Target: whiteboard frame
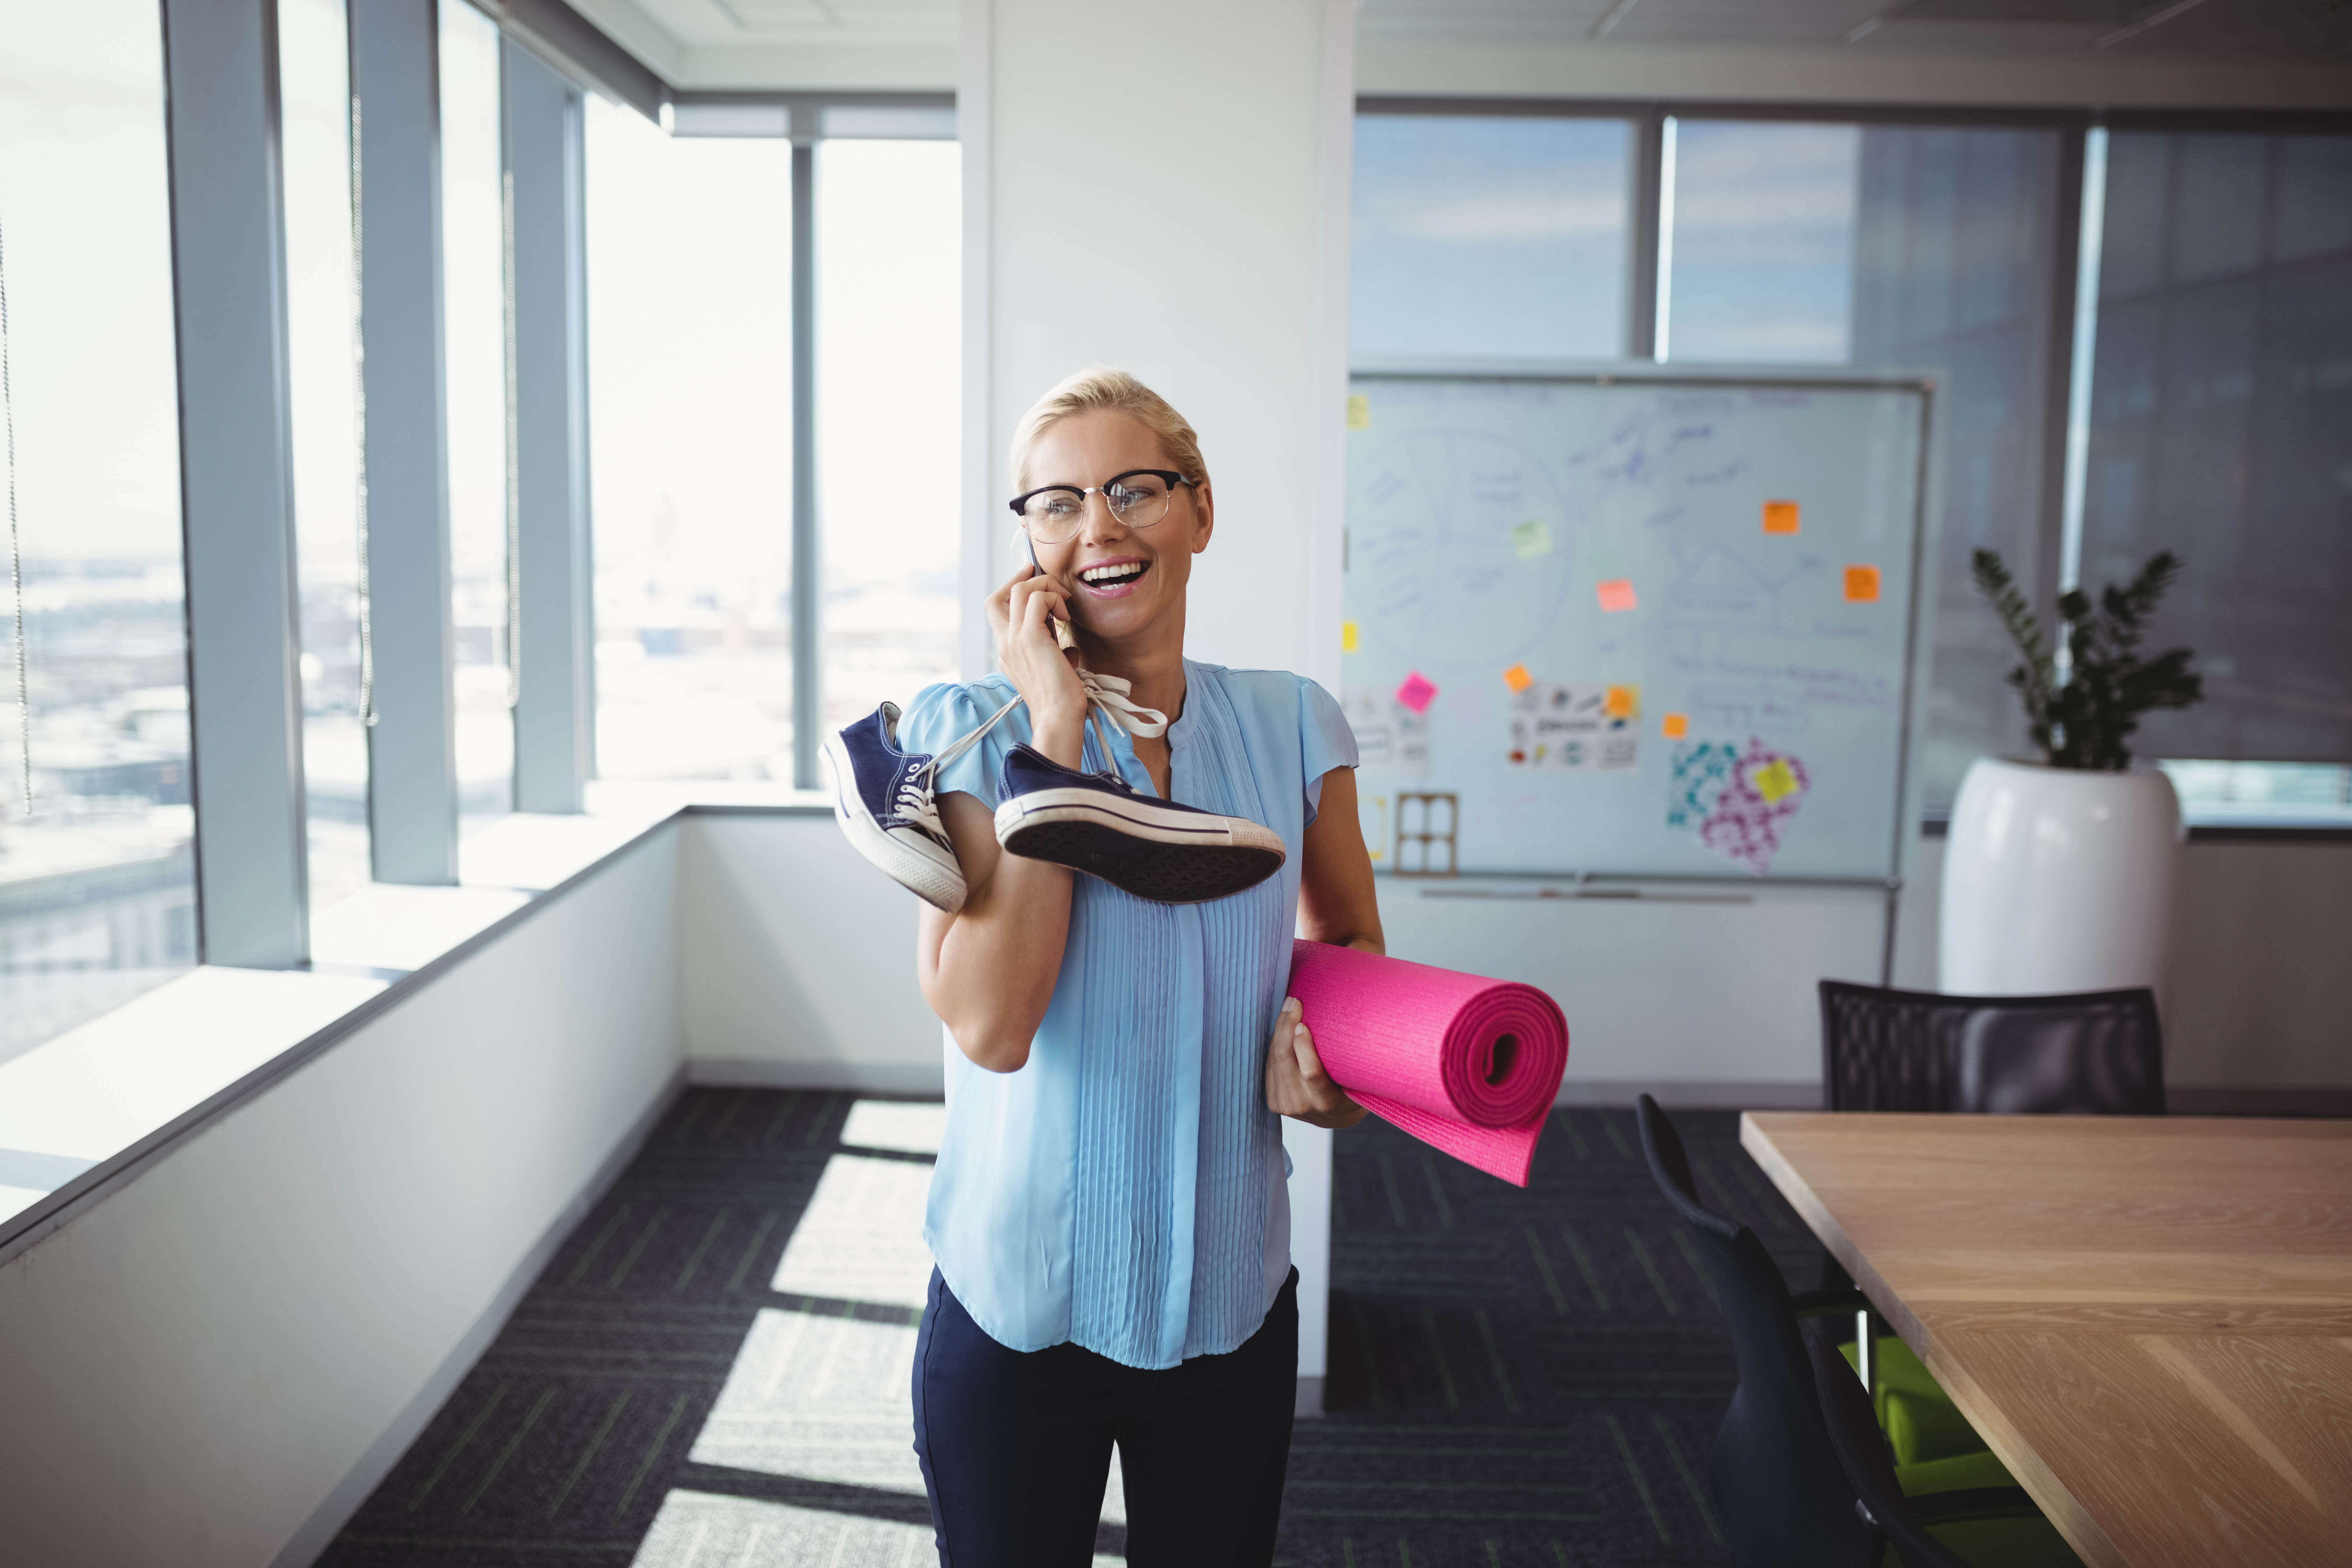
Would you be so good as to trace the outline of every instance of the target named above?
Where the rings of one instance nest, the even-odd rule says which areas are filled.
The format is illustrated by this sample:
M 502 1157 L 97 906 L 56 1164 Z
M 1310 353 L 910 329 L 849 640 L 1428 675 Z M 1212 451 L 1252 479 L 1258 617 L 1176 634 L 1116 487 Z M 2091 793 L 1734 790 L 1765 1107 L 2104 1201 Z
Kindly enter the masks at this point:
M 1910 578 L 1898 735 L 1894 834 L 1884 877 L 1724 877 L 1573 870 L 1479 872 L 1475 879 L 1585 883 L 1685 883 L 1844 888 L 1873 890 L 1887 900 L 1882 983 L 1892 971 L 1896 900 L 1911 872 L 1923 801 L 1925 722 L 1933 651 L 1932 615 L 1937 576 L 1944 420 L 1940 370 L 1858 372 L 1851 368 L 1685 362 L 1549 361 L 1395 356 L 1360 359 L 1349 365 L 1349 383 L 1467 381 L 1704 388 L 1709 390 L 1838 390 L 1914 393 L 1919 396 L 1920 420 Z M 1343 515 L 1343 573 L 1348 537 Z

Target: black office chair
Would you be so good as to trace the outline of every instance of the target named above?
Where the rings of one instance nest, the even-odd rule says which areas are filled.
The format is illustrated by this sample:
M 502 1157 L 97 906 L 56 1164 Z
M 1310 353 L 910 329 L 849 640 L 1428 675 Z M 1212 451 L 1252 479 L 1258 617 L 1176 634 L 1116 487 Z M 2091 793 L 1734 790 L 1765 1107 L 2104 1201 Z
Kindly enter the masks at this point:
M 2152 994 L 2147 988 L 2042 996 L 1962 996 L 1879 988 L 1825 980 L 1821 982 L 1824 1093 L 1831 1110 L 2162 1115 L 2165 1111 L 2160 1028 Z
M 1948 1461 L 1913 1471 L 1915 1486 L 1958 1483 L 1941 1489 L 1906 1494 L 1864 1389 L 1843 1355 L 1826 1336 L 1809 1331 L 1803 1339 L 1830 1445 L 1856 1499 L 1853 1508 L 1857 1521 L 1876 1536 L 1891 1539 L 1906 1568 L 1972 1568 L 1973 1564 L 2000 1564 L 2004 1568 L 2041 1568 L 2080 1562 L 2021 1488 L 2011 1485 L 1967 1485 L 1996 1467 L 1989 1454 L 1976 1466 Z M 1932 1523 L 1967 1549 L 1961 1552 L 1928 1531 Z
M 1879 1526 L 1854 1507 L 1858 1493 L 1833 1444 L 1799 1319 L 1801 1314 L 1850 1311 L 1864 1300 L 1855 1291 L 1791 1295 L 1761 1243 L 1747 1227 L 1715 1215 L 1699 1202 L 1680 1137 L 1654 1100 L 1644 1093 L 1636 1102 L 1643 1153 L 1661 1193 L 1691 1227 L 1730 1328 L 1739 1379 L 1710 1452 L 1710 1476 L 1739 1568 L 1878 1568 L 1885 1542 Z M 1929 1523 L 2032 1514 L 2032 1500 L 2012 1485 L 1994 1489 L 1967 1482 L 2007 1476 L 1989 1453 L 1916 1468 L 1926 1485 L 1964 1487 L 1909 1500 L 1910 1517 Z M 1842 1370 L 1882 1453 L 1885 1449 L 1859 1382 L 1825 1335 L 1818 1341 Z
M 1853 1494 L 1828 1439 L 1800 1334 L 1797 1305 L 1762 1245 L 1748 1228 L 1715 1215 L 1699 1202 L 1681 1140 L 1654 1100 L 1644 1093 L 1636 1103 L 1642 1146 L 1656 1185 L 1693 1231 L 1729 1326 L 1740 1376 L 1709 1456 L 1710 1474 L 1740 1568 L 1875 1568 L 1883 1547 L 1878 1537 L 1853 1510 Z M 1847 1291 L 1832 1300 L 1807 1300 L 1807 1308 L 1850 1311 L 1862 1299 Z

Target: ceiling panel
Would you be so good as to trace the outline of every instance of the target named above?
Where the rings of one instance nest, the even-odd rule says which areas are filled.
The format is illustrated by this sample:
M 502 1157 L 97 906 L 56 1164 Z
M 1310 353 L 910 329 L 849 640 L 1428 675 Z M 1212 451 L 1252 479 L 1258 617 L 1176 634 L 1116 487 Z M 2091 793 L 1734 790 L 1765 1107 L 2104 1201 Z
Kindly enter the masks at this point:
M 956 0 L 634 0 L 636 7 L 689 48 L 789 46 L 952 46 L 957 34 Z

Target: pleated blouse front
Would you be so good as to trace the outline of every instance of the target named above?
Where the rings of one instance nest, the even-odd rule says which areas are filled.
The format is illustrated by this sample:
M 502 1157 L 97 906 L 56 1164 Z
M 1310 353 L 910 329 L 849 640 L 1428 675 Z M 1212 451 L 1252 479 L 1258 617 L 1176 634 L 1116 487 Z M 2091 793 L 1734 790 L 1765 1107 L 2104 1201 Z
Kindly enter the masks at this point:
M 1264 1102 L 1265 1051 L 1286 990 L 1307 828 L 1328 771 L 1356 763 L 1354 739 L 1337 703 L 1316 683 L 1286 672 L 1234 670 L 1188 660 L 1184 710 L 1171 728 L 1171 799 L 1259 822 L 1281 836 L 1288 857 L 1280 874 L 1247 891 L 1202 905 L 1168 906 L 1139 900 L 1088 876 L 1076 876 L 1068 937 L 1052 999 L 1023 1069 L 1002 1075 L 977 1067 L 946 1038 L 949 1117 L 929 1195 L 925 1236 L 948 1286 L 992 1339 L 1023 1352 L 1070 1342 L 1128 1365 L 1152 1369 L 1238 1348 L 1261 1324 L 1289 1269 L 1289 1216 L 1279 1120 Z M 937 753 L 1015 695 L 1001 674 L 977 683 L 927 688 L 901 719 L 904 750 Z M 994 809 L 1004 754 L 1031 735 L 1023 708 L 941 774 L 940 793 L 965 792 Z M 1112 764 L 1142 793 L 1157 793 L 1124 731 L 1114 728 Z M 1086 767 L 1104 767 L 1095 726 L 1088 726 Z

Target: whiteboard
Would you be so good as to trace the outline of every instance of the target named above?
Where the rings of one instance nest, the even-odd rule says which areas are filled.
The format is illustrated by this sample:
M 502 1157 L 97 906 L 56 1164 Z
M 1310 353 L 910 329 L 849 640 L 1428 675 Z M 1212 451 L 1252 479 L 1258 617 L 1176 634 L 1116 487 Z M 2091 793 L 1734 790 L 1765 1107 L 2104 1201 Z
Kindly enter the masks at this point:
M 1360 374 L 1351 379 L 1343 585 L 1343 703 L 1358 736 L 1377 863 L 1389 869 L 1444 868 L 1444 847 L 1396 841 L 1397 801 L 1407 793 L 1454 795 L 1453 863 L 1462 874 L 1597 874 L 1889 882 L 1899 876 L 1915 704 L 1931 387 L 1924 382 L 1610 374 L 1538 376 Z

